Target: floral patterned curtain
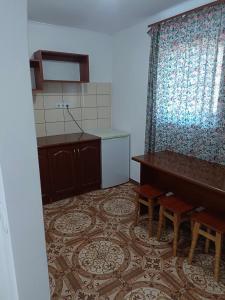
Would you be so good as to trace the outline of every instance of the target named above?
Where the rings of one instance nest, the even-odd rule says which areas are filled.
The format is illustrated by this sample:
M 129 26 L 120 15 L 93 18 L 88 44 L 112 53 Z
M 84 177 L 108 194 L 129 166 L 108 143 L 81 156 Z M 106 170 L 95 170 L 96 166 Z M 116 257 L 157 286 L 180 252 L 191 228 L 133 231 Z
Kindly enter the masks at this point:
M 152 27 L 149 32 L 151 39 L 147 108 L 146 129 L 146 141 L 145 148 L 146 152 L 152 152 L 164 150 L 169 150 L 201 158 L 206 160 L 225 164 L 225 4 L 222 3 L 180 16 Z

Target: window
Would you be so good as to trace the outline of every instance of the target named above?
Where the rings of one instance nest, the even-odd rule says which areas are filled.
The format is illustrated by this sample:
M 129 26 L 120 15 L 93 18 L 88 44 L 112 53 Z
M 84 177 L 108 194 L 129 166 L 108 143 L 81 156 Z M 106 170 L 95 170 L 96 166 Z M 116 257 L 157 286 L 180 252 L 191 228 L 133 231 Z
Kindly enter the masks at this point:
M 169 39 L 168 40 L 162 39 L 159 43 L 159 51 L 157 77 L 156 100 L 156 115 L 159 123 L 176 124 L 182 126 L 198 126 L 204 128 L 216 127 L 218 115 L 218 104 L 222 71 L 224 47 L 224 42 L 216 43 L 214 35 L 210 40 L 210 36 L 203 35 L 198 38 L 194 35 L 186 39 L 179 42 Z

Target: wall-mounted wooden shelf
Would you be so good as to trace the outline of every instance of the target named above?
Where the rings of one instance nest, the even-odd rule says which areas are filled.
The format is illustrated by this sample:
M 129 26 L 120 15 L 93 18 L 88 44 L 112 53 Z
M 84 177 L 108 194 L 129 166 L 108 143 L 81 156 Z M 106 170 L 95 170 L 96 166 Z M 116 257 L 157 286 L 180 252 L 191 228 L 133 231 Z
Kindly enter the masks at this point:
M 44 82 L 58 82 L 73 83 L 85 83 L 88 81 L 74 80 L 53 80 L 45 79 Z
M 41 65 L 40 61 L 35 59 L 31 59 L 30 62 L 30 68 L 33 69 L 34 79 L 35 83 L 35 87 L 33 88 L 32 89 L 33 92 L 38 92 L 43 90 L 43 83 L 41 71 Z
M 34 53 L 34 58 L 40 62 L 40 67 L 42 79 L 43 82 L 77 82 L 75 83 L 89 82 L 89 57 L 88 55 L 69 53 L 59 52 L 44 50 L 39 50 Z M 77 65 L 79 65 L 79 70 L 80 76 L 79 80 L 60 80 L 60 78 L 56 80 L 47 79 L 44 77 L 43 66 L 43 62 L 46 61 L 67 62 L 73 63 Z
M 34 53 L 34 59 L 30 59 L 30 67 L 33 73 L 33 79 L 35 87 L 31 88 L 33 92 L 40 92 L 43 90 L 43 86 L 44 82 L 57 82 L 80 83 L 84 83 L 89 82 L 89 56 L 87 55 L 71 53 L 58 52 L 45 50 L 39 50 Z M 66 62 L 73 63 L 79 66 L 79 80 L 76 79 L 72 80 L 54 79 L 49 79 L 45 78 L 43 68 L 43 62 L 45 61 Z

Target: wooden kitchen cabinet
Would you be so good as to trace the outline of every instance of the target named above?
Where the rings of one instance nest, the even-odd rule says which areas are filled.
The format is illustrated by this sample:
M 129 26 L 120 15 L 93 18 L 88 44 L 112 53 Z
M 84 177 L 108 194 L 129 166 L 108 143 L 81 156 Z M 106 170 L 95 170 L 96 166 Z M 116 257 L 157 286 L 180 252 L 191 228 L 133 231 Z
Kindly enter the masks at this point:
M 79 174 L 78 169 L 76 166 L 77 160 L 76 162 L 76 157 L 75 148 L 72 146 L 60 146 L 58 147 L 52 148 L 48 150 L 49 171 L 51 184 L 51 197 L 55 200 L 62 199 L 76 194 L 78 189 L 78 178 Z
M 40 175 L 40 179 L 42 195 L 43 204 L 48 204 L 50 200 L 49 197 L 49 191 L 50 183 L 49 170 L 47 154 L 47 150 L 45 149 L 39 149 L 38 151 L 39 167 Z
M 42 195 L 44 204 L 55 201 L 100 188 L 101 184 L 101 145 L 100 140 L 98 137 L 87 134 L 71 134 L 69 135 L 63 135 L 39 138 L 38 138 L 40 174 L 41 178 Z
M 96 186 L 101 184 L 101 165 L 99 152 L 99 143 L 97 142 L 94 142 L 90 143 L 86 143 L 79 145 L 77 151 L 78 151 L 80 176 L 80 185 L 81 189 L 86 191 L 91 190 Z

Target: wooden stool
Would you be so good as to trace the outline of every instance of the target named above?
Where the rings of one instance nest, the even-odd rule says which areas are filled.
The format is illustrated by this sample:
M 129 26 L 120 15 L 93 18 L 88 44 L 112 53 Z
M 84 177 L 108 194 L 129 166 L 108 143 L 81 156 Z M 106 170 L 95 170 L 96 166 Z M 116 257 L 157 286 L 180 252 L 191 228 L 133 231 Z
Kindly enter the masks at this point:
M 174 230 L 173 251 L 173 255 L 176 256 L 177 252 L 177 248 L 179 229 L 181 223 L 189 219 L 188 213 L 190 213 L 194 208 L 192 205 L 177 197 L 173 196 L 166 197 L 166 196 L 159 200 L 160 207 L 158 228 L 157 239 L 160 240 L 161 235 L 165 219 L 165 217 L 172 221 L 174 226 Z
M 205 251 L 207 253 L 208 253 L 209 247 L 209 242 L 212 241 L 215 243 L 215 260 L 214 277 L 217 282 L 219 278 L 220 261 L 221 259 L 222 237 L 225 232 L 225 220 L 222 220 L 221 217 L 212 214 L 207 211 L 203 211 L 198 213 L 197 213 L 192 216 L 192 222 L 194 223 L 191 246 L 188 260 L 191 265 L 192 261 L 195 248 L 197 243 L 198 237 L 200 235 L 206 238 Z M 203 225 L 206 228 L 202 228 Z M 214 235 L 212 231 L 216 233 Z
M 139 217 L 140 211 L 140 203 L 148 207 L 149 225 L 149 237 L 152 237 L 152 228 L 153 214 L 154 206 L 158 204 L 158 198 L 162 195 L 164 195 L 164 192 L 150 185 L 144 185 L 137 187 L 133 190 L 137 193 L 137 202 L 136 219 L 135 224 L 137 225 Z

